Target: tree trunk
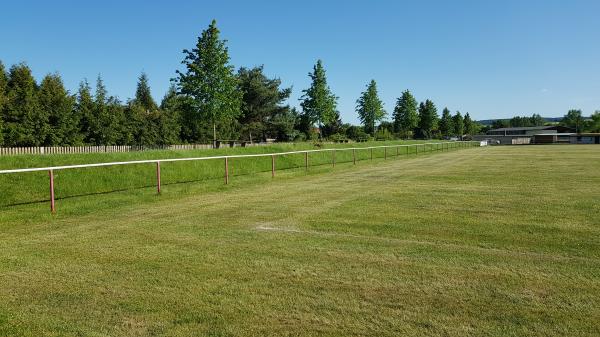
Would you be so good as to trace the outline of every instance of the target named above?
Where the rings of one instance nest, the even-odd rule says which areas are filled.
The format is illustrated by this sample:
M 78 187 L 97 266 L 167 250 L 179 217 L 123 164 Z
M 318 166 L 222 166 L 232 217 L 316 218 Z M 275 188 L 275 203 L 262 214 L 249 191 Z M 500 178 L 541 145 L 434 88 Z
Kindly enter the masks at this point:
M 216 134 L 216 123 L 213 122 L 213 147 L 216 147 L 216 142 L 217 141 Z

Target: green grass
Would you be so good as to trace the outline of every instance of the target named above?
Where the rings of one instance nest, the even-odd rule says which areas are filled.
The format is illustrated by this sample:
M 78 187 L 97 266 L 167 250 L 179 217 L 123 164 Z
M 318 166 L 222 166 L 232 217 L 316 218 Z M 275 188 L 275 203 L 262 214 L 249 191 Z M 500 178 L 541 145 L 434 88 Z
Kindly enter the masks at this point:
M 46 203 L 0 208 L 0 336 L 263 336 L 598 336 L 600 330 L 600 147 L 567 145 L 475 148 L 404 160 L 370 162 L 317 167 L 306 173 L 292 170 L 282 172 L 273 181 L 268 173 L 239 176 L 230 185 L 197 183 L 167 185 L 160 197 L 150 188 L 60 200 L 58 214 L 50 217 Z
M 157 151 L 121 153 L 102 153 L 40 156 L 36 155 L 0 157 L 0 169 L 6 169 L 59 166 L 65 165 L 157 159 L 195 157 L 223 155 L 267 153 L 295 151 L 314 149 L 314 145 L 310 143 L 278 144 L 270 146 L 213 150 Z M 59 170 L 55 172 L 56 192 L 57 198 L 67 198 L 85 195 L 153 187 L 156 183 L 156 169 L 154 164 L 140 164 L 136 165 Z M 3 192 L 0 198 L 0 207 L 19 204 L 44 201 L 49 199 L 47 172 L 0 175 L 0 184 Z M 222 160 L 205 161 L 167 162 L 161 164 L 162 183 L 166 185 L 193 182 L 207 182 L 222 181 L 224 174 L 224 164 Z M 271 171 L 271 158 L 233 158 L 230 162 L 230 175 L 233 177 Z M 304 158 L 302 154 L 277 157 L 277 170 L 304 168 Z M 311 153 L 309 161 L 312 166 L 329 165 L 332 159 L 330 151 L 323 153 Z M 327 148 L 380 146 L 406 143 L 397 142 L 374 142 L 354 144 L 327 144 Z M 336 161 L 341 163 L 352 161 L 352 152 L 341 151 L 336 154 Z M 370 159 L 370 154 L 368 150 L 357 151 L 358 160 Z M 373 155 L 375 159 L 384 157 L 384 149 L 375 149 Z M 390 156 L 397 154 L 393 149 L 388 149 Z M 414 153 L 416 149 L 410 148 L 408 153 Z M 402 155 L 406 155 L 403 148 Z

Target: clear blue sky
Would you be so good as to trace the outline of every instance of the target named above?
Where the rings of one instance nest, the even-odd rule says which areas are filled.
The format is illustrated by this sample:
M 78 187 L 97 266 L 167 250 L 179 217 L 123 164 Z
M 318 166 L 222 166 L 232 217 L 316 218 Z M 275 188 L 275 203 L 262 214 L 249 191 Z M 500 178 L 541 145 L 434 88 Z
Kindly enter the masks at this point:
M 339 109 L 345 122 L 357 123 L 354 110 L 356 99 L 370 79 L 376 79 L 387 112 L 392 113 L 396 98 L 405 89 L 411 90 L 419 101 L 431 98 L 441 110 L 445 105 L 453 111 L 470 112 L 475 119 L 499 118 L 536 113 L 546 116 L 562 116 L 569 108 L 581 108 L 587 115 L 600 107 L 600 1 L 532 0 L 522 1 L 257 1 L 21 1 L 5 1 L 0 7 L 0 58 L 7 66 L 23 61 L 31 66 L 38 80 L 48 72 L 60 72 L 68 89 L 73 93 L 82 79 L 87 78 L 93 83 L 98 73 L 102 75 L 110 93 L 124 100 L 133 96 L 137 79 L 141 71 L 148 73 L 155 98 L 161 99 L 183 56 L 182 49 L 193 47 L 199 34 L 215 18 L 224 38 L 228 40 L 232 63 L 237 67 L 264 64 L 268 75 L 280 77 L 287 86 L 293 85 L 292 105 L 296 106 L 302 90 L 310 84 L 307 75 L 318 58 L 322 59 L 326 67 L 330 86 L 339 99 Z

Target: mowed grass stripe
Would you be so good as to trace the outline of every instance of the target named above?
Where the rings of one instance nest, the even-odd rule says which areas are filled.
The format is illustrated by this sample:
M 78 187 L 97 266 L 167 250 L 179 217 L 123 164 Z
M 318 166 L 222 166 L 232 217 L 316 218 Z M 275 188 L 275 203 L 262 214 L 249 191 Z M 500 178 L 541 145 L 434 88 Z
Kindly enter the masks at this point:
M 552 159 L 563 147 L 504 147 L 468 150 L 402 161 L 391 161 L 332 170 L 327 174 L 290 176 L 260 185 L 260 180 L 198 193 L 183 186 L 170 186 L 171 192 L 186 190 L 180 197 L 126 195 L 140 204 L 98 210 L 70 211 L 55 218 L 3 218 L 0 251 L 0 331 L 7 335 L 155 335 L 178 336 L 203 335 L 230 336 L 264 335 L 393 336 L 402 335 L 465 336 L 548 335 L 587 336 L 598 335 L 599 298 L 598 217 L 592 211 L 600 199 L 599 191 L 582 186 L 599 178 L 597 159 L 588 157 L 589 147 L 570 147 L 571 154 L 582 153 L 571 165 L 588 168 L 585 176 L 575 175 L 567 182 L 560 178 L 570 175 L 569 167 L 554 159 L 539 164 L 536 158 L 496 167 L 498 156 L 509 162 L 512 154 L 527 151 Z M 555 198 L 567 187 L 581 191 L 578 198 Z M 66 210 L 89 203 L 87 198 L 64 201 Z M 114 194 L 94 197 L 97 203 L 108 203 L 122 196 Z M 23 209 L 38 211 L 36 204 Z

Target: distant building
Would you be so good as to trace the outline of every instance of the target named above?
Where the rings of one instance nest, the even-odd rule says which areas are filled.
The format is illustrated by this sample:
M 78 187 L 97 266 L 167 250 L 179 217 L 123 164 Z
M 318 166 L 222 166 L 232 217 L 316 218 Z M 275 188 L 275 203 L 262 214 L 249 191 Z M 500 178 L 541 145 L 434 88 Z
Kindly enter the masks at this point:
M 477 135 L 473 136 L 473 140 L 482 141 L 487 140 L 493 143 L 506 145 L 529 144 L 535 143 L 534 138 L 537 135 L 544 135 L 545 137 L 538 138 L 547 141 L 550 137 L 552 140 L 557 139 L 551 143 L 559 142 L 559 140 L 569 143 L 571 138 L 563 138 L 568 137 L 576 130 L 562 126 L 537 126 L 535 127 L 514 127 L 494 129 L 488 131 L 486 135 Z

